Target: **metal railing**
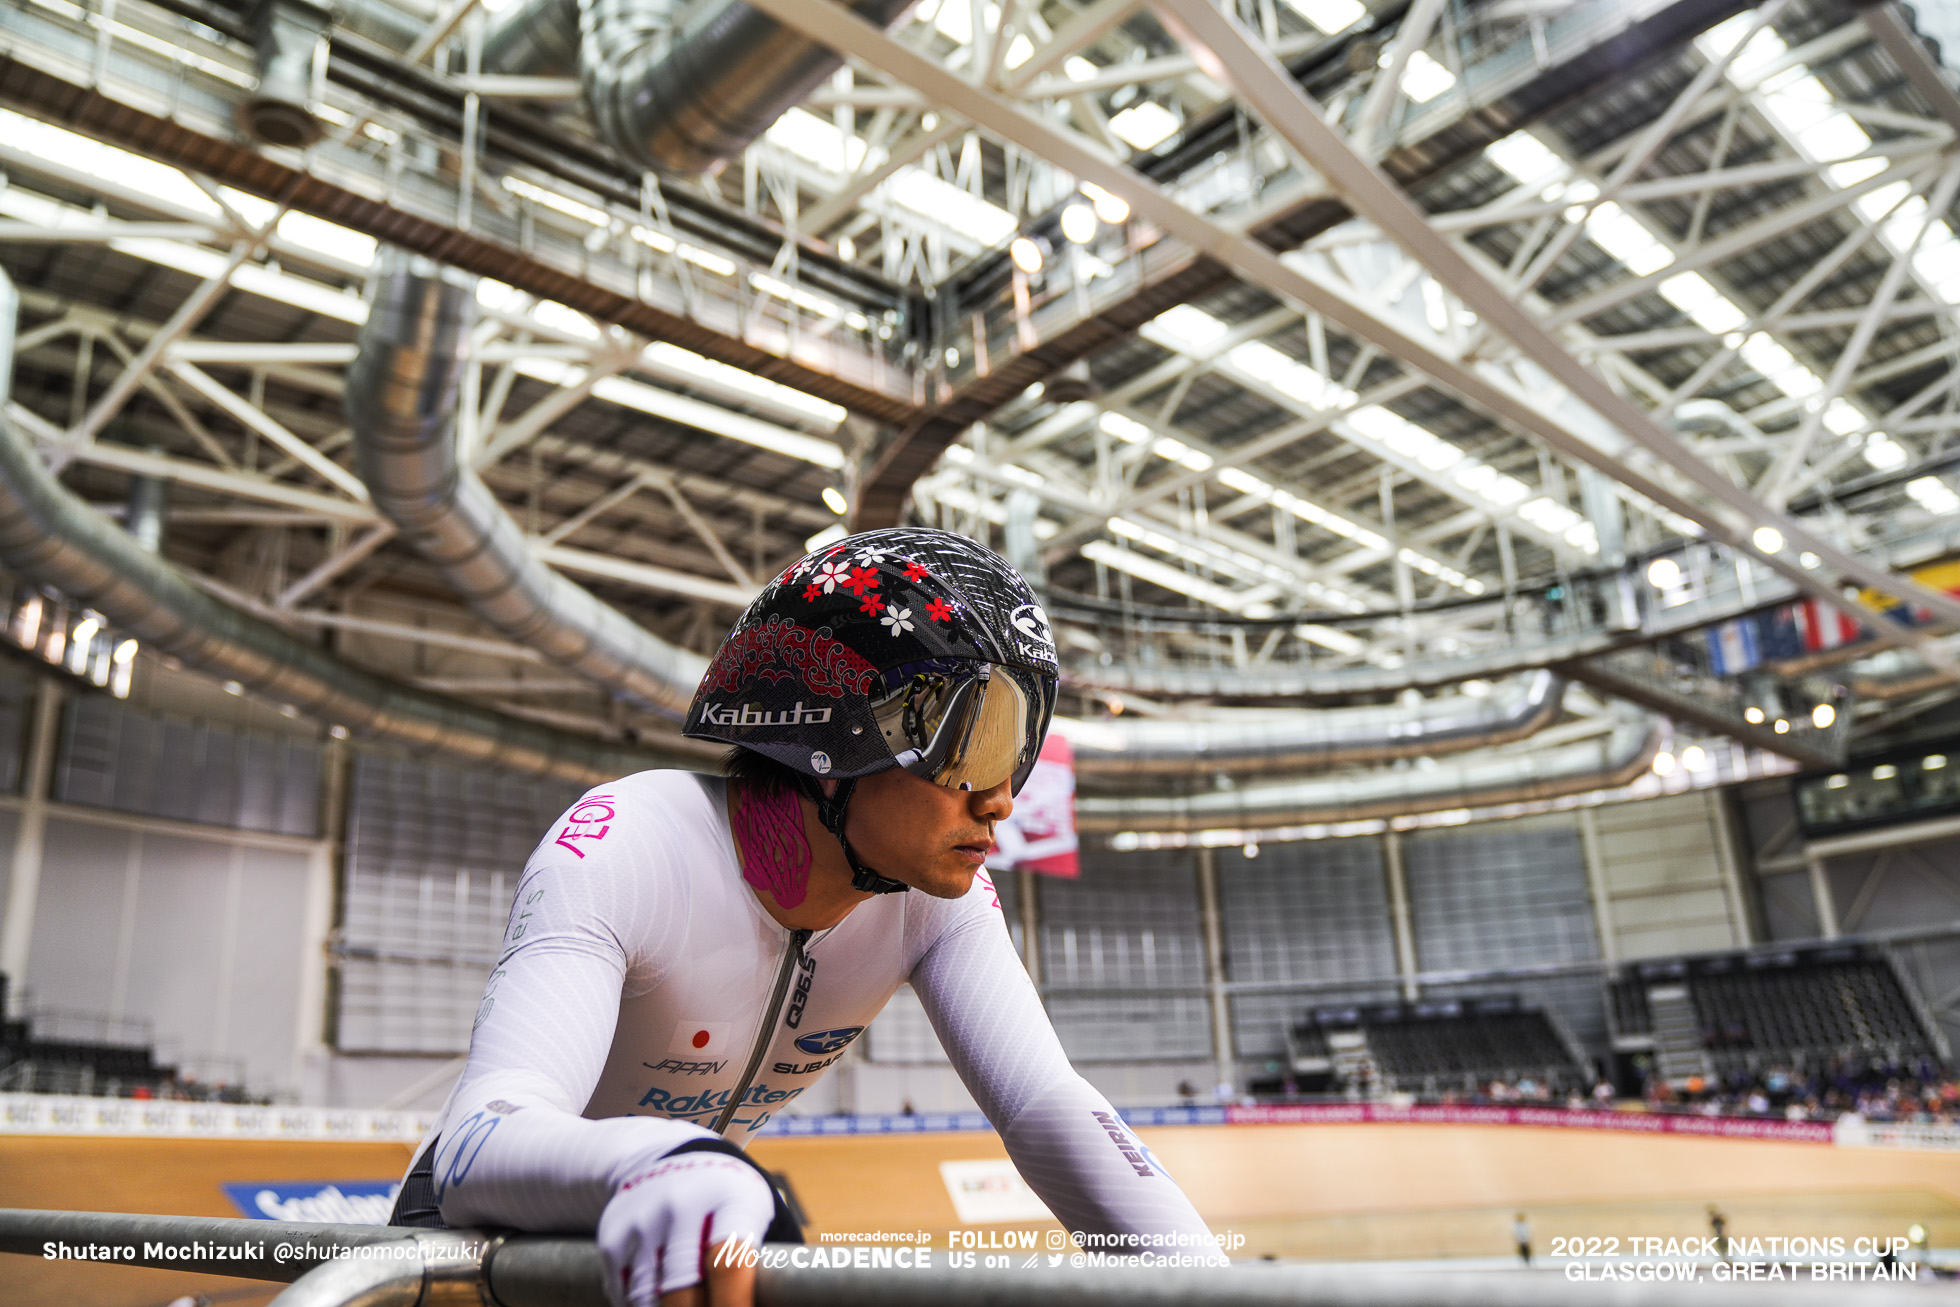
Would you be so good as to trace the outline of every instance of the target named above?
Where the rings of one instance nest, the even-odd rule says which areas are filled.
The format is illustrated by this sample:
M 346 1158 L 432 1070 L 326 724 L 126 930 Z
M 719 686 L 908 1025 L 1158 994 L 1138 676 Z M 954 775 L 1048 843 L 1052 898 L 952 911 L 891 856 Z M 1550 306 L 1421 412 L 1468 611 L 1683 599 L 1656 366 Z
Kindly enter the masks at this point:
M 1682 1307 L 1896 1307 L 1899 1288 L 1892 1283 L 1711 1283 L 1704 1265 L 1691 1278 L 1683 1261 L 1679 1279 L 1594 1281 L 1576 1290 L 1566 1274 L 1489 1271 L 1446 1273 L 1256 1264 L 1228 1268 L 1068 1264 L 1084 1254 L 1019 1253 L 978 1257 L 974 1266 L 955 1266 L 939 1252 L 910 1267 L 829 1266 L 843 1245 L 802 1248 L 802 1266 L 789 1264 L 798 1250 L 775 1245 L 765 1249 L 754 1292 L 757 1307 L 990 1307 L 1163 1304 L 1251 1307 L 1568 1307 L 1576 1301 L 1600 1307 Z M 488 1307 L 606 1307 L 597 1245 L 587 1239 L 519 1235 L 480 1230 L 430 1230 L 191 1217 L 0 1209 L 0 1252 L 46 1257 L 49 1244 L 87 1249 L 75 1259 L 286 1282 L 272 1307 L 431 1307 L 478 1303 Z

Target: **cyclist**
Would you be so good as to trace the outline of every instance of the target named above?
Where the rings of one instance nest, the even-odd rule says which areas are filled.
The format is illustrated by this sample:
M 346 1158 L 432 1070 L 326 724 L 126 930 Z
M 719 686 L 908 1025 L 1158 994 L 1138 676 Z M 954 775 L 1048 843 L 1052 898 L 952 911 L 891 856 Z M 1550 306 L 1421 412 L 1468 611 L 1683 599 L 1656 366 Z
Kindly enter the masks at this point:
M 752 1273 L 706 1268 L 724 1241 L 800 1240 L 771 1185 L 740 1146 L 817 1082 L 904 982 L 912 984 L 950 1058 L 1026 1180 L 1062 1223 L 1079 1232 L 1156 1236 L 1222 1262 L 1191 1203 L 1105 1100 L 1071 1068 L 1011 942 L 983 860 L 1037 756 L 1054 707 L 1058 667 L 1047 619 L 1019 574 L 990 550 L 948 532 L 897 527 L 851 537 L 802 559 L 764 588 L 719 650 L 693 700 L 684 733 L 732 745 L 722 777 L 650 770 L 589 791 L 549 830 L 526 866 L 473 1029 L 468 1064 L 404 1181 L 394 1223 L 596 1232 L 615 1303 L 638 1307 L 704 1282 L 714 1303 L 748 1303 Z

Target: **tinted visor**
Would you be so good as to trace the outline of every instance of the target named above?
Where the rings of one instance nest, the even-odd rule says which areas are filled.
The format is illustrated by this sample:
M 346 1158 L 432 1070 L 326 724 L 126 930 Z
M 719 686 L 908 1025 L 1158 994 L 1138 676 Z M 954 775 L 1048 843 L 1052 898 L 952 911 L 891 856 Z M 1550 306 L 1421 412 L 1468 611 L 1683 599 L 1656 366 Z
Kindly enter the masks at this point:
M 976 662 L 937 660 L 899 667 L 885 674 L 885 693 L 872 699 L 872 711 L 896 764 L 914 774 L 950 789 L 984 791 L 1008 780 L 1017 794 L 1033 767 L 1052 714 L 1054 689 L 1045 679 L 1015 668 Z

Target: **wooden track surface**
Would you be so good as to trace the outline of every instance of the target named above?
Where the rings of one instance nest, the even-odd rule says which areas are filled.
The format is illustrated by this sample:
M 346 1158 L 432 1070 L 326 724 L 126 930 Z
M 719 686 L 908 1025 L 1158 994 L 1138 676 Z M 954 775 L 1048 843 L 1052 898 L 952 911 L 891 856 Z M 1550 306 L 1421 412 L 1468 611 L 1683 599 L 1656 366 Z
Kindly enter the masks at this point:
M 1731 1236 L 1897 1234 L 1914 1221 L 1928 1226 L 1934 1246 L 1960 1246 L 1960 1154 L 1832 1147 L 1827 1145 L 1502 1126 L 1367 1124 L 1158 1128 L 1141 1133 L 1212 1225 L 1248 1236 L 1239 1256 L 1384 1259 L 1508 1256 L 1512 1213 L 1527 1212 L 1541 1257 L 1560 1235 L 1686 1236 L 1706 1234 L 1709 1202 L 1729 1215 Z M 0 1136 L 0 1206 L 237 1216 L 219 1186 L 224 1182 L 377 1179 L 400 1174 L 410 1153 L 403 1145 Z M 759 1162 L 788 1174 L 817 1231 L 930 1231 L 940 1247 L 958 1223 L 937 1168 L 941 1161 L 1005 1156 L 995 1135 L 967 1134 L 767 1138 L 752 1147 Z M 0 1259 L 0 1303 L 7 1307 L 159 1307 L 180 1293 L 221 1293 L 224 1307 L 254 1307 L 270 1298 L 277 1286 L 179 1273 L 7 1257 Z

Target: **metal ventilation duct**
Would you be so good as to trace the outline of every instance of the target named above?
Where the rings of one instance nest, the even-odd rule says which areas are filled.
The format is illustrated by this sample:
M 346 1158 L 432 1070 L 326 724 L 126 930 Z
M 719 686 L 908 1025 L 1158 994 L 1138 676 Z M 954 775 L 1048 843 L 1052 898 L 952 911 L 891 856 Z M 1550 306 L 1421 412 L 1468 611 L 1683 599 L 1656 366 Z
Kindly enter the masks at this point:
M 1145 777 L 1189 776 L 1193 774 L 1297 773 L 1334 766 L 1455 753 L 1520 740 L 1548 726 L 1560 711 L 1566 682 L 1542 668 L 1498 686 L 1489 697 L 1448 695 L 1407 706 L 1397 704 L 1318 711 L 1242 711 L 1195 719 L 1120 719 L 1092 722 L 1060 720 L 1055 727 L 1070 740 L 1078 773 L 1083 779 L 1115 782 Z
M 240 127 L 250 138 L 276 146 L 299 149 L 314 145 L 324 133 L 325 123 L 317 116 L 325 75 L 332 14 L 326 7 L 308 0 L 261 0 L 253 14 L 254 55 L 258 84 L 253 94 L 241 102 L 237 110 Z
M 527 0 L 508 6 L 493 16 L 485 32 L 481 49 L 481 66 L 486 72 L 520 76 L 570 77 L 577 75 L 580 40 L 580 17 L 578 0 Z
M 698 174 L 738 153 L 843 64 L 839 54 L 737 0 L 713 0 L 694 9 L 680 28 L 673 28 L 674 0 L 580 0 L 582 34 L 581 69 L 589 111 L 602 137 L 638 165 L 672 174 Z M 898 18 L 914 0 L 856 0 L 848 6 L 859 16 L 882 29 Z
M 841 66 L 841 56 L 737 0 L 707 0 L 682 18 L 682 0 L 523 0 L 500 13 L 487 31 L 481 55 L 485 71 L 516 75 L 581 76 L 591 117 L 601 136 L 637 165 L 670 174 L 698 174 L 738 153 Z M 896 20 L 914 0 L 856 0 L 849 8 L 882 29 Z
M 1609 736 L 1535 752 L 1472 755 L 1426 768 L 1379 769 L 1361 774 L 1252 786 L 1185 797 L 1078 798 L 1076 811 L 1077 827 L 1082 833 L 1255 829 L 1369 819 L 1536 800 L 1628 784 L 1647 769 L 1660 745 L 1662 725 L 1658 718 L 1631 713 L 1620 716 Z
M 473 472 L 456 458 L 453 417 L 474 314 L 474 280 L 390 246 L 377 254 L 373 302 L 345 383 L 345 410 L 355 443 L 358 466 L 376 507 L 481 617 L 511 638 L 667 717 L 683 718 L 708 660 L 661 640 L 536 558 L 522 531 Z
M 168 564 L 61 486 L 34 448 L 0 416 L 0 562 L 34 582 L 48 585 L 104 615 L 111 625 L 209 675 L 234 680 L 275 702 L 291 703 L 320 720 L 420 749 L 436 749 L 492 765 L 591 783 L 650 767 L 699 764 L 676 754 L 624 748 L 514 719 L 476 706 L 399 685 L 343 662 L 310 643 L 209 597 Z M 0 271 L 0 384 L 10 377 L 18 296 L 11 280 Z

